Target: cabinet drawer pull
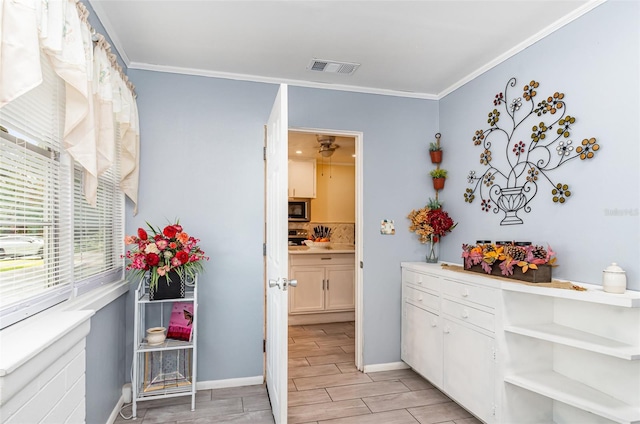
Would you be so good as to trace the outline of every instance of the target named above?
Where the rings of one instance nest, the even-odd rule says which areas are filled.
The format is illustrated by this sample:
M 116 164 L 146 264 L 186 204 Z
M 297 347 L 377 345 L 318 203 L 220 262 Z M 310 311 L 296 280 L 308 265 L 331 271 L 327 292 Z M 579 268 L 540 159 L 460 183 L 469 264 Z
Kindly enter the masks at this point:
M 462 314 L 461 314 L 463 318 L 467 319 L 469 317 L 469 313 L 468 310 L 464 309 L 463 308 Z
M 449 334 L 450 333 L 450 329 L 447 325 L 443 330 L 445 334 Z
M 329 279 L 327 279 L 326 282 L 326 289 L 329 290 Z
M 333 258 L 329 257 L 322 257 L 321 260 L 330 260 Z
M 418 301 L 422 302 L 423 298 L 423 296 L 421 295 L 418 296 Z
M 463 297 L 467 297 L 469 296 L 469 292 L 468 289 L 463 289 L 461 294 Z
M 434 319 L 431 324 L 432 327 L 437 327 L 437 323 Z

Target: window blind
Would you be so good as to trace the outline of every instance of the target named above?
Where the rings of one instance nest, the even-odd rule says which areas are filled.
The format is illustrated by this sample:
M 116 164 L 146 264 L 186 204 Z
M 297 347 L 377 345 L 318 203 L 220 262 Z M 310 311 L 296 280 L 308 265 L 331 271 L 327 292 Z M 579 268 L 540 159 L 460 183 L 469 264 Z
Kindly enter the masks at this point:
M 84 197 L 82 183 L 83 169 L 76 164 L 74 171 L 74 277 L 76 281 L 76 294 L 84 293 L 97 285 L 114 281 L 123 275 L 123 260 L 121 256 L 123 248 L 124 210 L 124 197 L 118 186 L 120 177 L 120 165 L 117 160 L 106 172 L 99 177 L 96 208 L 90 206 Z M 120 144 L 120 134 L 116 123 L 116 153 L 119 158 Z
M 0 306 L 2 327 L 69 298 L 72 282 L 69 255 L 63 250 L 70 238 L 70 215 L 68 207 L 70 191 L 61 183 L 70 177 L 70 169 L 61 152 L 62 141 L 61 126 L 64 116 L 64 86 L 49 65 L 48 59 L 43 56 L 43 83 L 35 89 L 13 101 L 0 110 L 0 124 L 9 131 L 0 133 Z
M 83 293 L 98 285 L 109 283 L 122 278 L 123 261 L 121 257 L 124 233 L 124 196 L 118 189 L 120 166 L 116 163 L 99 178 L 97 207 L 89 206 L 82 194 L 82 170 L 62 148 L 62 130 L 64 123 L 65 84 L 54 72 L 46 55 L 41 56 L 43 83 L 0 109 L 0 123 L 8 132 L 0 131 L 0 329 L 76 295 Z

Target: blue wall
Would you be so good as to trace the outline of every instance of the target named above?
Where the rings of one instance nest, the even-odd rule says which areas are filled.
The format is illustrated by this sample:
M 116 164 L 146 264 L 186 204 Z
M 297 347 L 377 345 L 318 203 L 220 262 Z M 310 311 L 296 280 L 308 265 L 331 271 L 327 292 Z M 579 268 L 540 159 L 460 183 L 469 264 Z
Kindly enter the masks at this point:
M 201 246 L 211 257 L 201 282 L 199 358 L 208 358 L 199 363 L 198 379 L 202 381 L 262 375 L 263 295 L 263 261 L 262 252 L 264 209 L 263 130 L 277 90 L 273 85 L 131 70 L 129 74 L 137 86 L 142 136 L 140 198 L 139 214 L 127 222 L 128 234 L 147 221 L 160 226 L 177 216 L 187 231 L 201 239 Z M 428 181 L 423 164 L 426 157 L 425 143 L 437 128 L 437 102 L 430 101 L 290 87 L 290 126 L 364 131 L 365 215 L 365 364 L 397 361 L 399 357 L 400 289 L 398 284 L 399 262 L 404 259 L 418 259 L 423 255 L 410 240 L 410 233 L 400 231 L 396 237 L 379 236 L 380 219 L 394 218 L 402 227 L 407 211 L 425 201 L 423 193 Z M 422 149 L 422 157 L 414 154 Z
M 264 313 L 263 264 L 262 248 L 264 228 L 263 127 L 267 120 L 278 87 L 274 85 L 144 71 L 129 70 L 129 77 L 137 86 L 141 133 L 141 152 L 139 202 L 139 214 L 134 217 L 127 213 L 127 234 L 134 234 L 137 227 L 146 227 L 145 221 L 157 226 L 164 226 L 178 218 L 186 231 L 201 240 L 200 246 L 211 259 L 205 263 L 206 272 L 199 279 L 199 324 L 198 380 L 203 381 L 263 375 L 262 349 Z
M 406 216 L 411 209 L 423 206 L 434 193 L 427 172 L 432 168 L 425 148 L 437 131 L 443 132 L 444 166 L 451 173 L 441 197 L 459 225 L 442 243 L 441 259 L 460 263 L 460 244 L 478 239 L 525 239 L 552 245 L 560 260 L 555 276 L 599 284 L 602 269 L 614 260 L 627 269 L 631 288 L 638 290 L 638 208 L 639 178 L 638 121 L 638 3 L 612 1 L 603 5 L 445 97 L 440 102 L 295 87 L 289 89 L 289 126 L 364 132 L 364 313 L 365 365 L 400 361 L 400 261 L 423 260 L 426 250 L 408 230 Z M 278 87 L 274 85 L 134 70 L 128 74 L 137 87 L 141 124 L 140 214 L 133 218 L 130 203 L 127 210 L 127 233 L 131 234 L 147 220 L 158 227 L 178 217 L 186 231 L 202 240 L 201 246 L 211 257 L 201 281 L 199 360 L 199 381 L 255 376 L 263 373 L 262 348 L 264 308 L 262 244 L 264 211 L 263 129 Z M 542 187 L 523 226 L 500 227 L 499 216 L 480 211 L 478 202 L 470 205 L 462 201 L 469 169 L 480 171 L 479 151 L 470 140 L 475 130 L 486 126 L 486 114 L 493 109 L 493 98 L 514 75 L 520 87 L 533 78 L 541 83 L 540 96 L 557 91 L 565 92 L 570 115 L 578 117 L 574 144 L 593 135 L 603 147 L 596 158 L 588 163 L 573 162 L 560 169 L 558 179 L 571 183 L 574 194 L 563 207 L 552 203 Z M 396 219 L 396 236 L 379 235 L 380 219 Z M 605 209 L 632 210 L 631 215 L 607 215 Z
M 602 270 L 614 260 L 627 271 L 628 287 L 640 291 L 640 234 L 639 197 L 640 189 L 639 108 L 640 6 L 638 2 L 609 1 L 440 100 L 440 129 L 443 135 L 444 157 L 443 167 L 449 170 L 450 177 L 442 194 L 446 207 L 460 224 L 444 241 L 441 258 L 460 263 L 461 244 L 479 239 L 502 240 L 526 240 L 549 245 L 556 251 L 559 265 L 554 271 L 554 276 L 587 283 L 601 284 Z M 463 193 L 468 186 L 466 178 L 472 168 L 480 175 L 487 169 L 479 163 L 481 148 L 473 145 L 472 138 L 476 130 L 488 128 L 487 114 L 494 109 L 493 99 L 496 94 L 503 91 L 510 77 L 517 77 L 517 84 L 509 93 L 521 98 L 523 86 L 533 80 L 540 82 L 536 103 L 557 91 L 565 94 L 567 114 L 577 118 L 570 138 L 577 147 L 584 138 L 596 137 L 601 148 L 592 160 L 573 160 L 549 174 L 556 182 L 569 183 L 572 193 L 565 204 L 552 203 L 551 184 L 542 180 L 529 213 L 520 212 L 524 225 L 499 226 L 503 213 L 495 214 L 481 211 L 479 195 L 472 204 L 464 203 Z M 494 143 L 492 158 L 504 157 L 501 143 Z M 531 127 L 541 120 L 533 120 L 520 134 L 530 137 Z M 503 108 L 500 119 L 508 120 Z
M 364 363 L 368 365 L 399 361 L 400 354 L 400 335 L 401 295 L 399 281 L 401 260 L 423 260 L 426 251 L 409 232 L 406 216 L 410 210 L 420 207 L 426 203 L 431 183 L 426 164 L 428 156 L 427 147 L 437 130 L 438 106 L 436 101 L 414 99 L 294 87 L 289 88 L 289 123 L 291 127 L 303 127 L 358 131 L 363 132 L 363 242 L 364 336 Z M 396 236 L 380 235 L 380 221 L 385 218 L 396 220 Z
M 86 340 L 86 423 L 104 423 L 111 414 L 121 395 L 121 388 L 126 381 L 130 381 L 130 362 L 125 361 L 126 353 L 125 348 L 126 296 L 122 296 L 98 311 L 91 319 L 91 328 Z

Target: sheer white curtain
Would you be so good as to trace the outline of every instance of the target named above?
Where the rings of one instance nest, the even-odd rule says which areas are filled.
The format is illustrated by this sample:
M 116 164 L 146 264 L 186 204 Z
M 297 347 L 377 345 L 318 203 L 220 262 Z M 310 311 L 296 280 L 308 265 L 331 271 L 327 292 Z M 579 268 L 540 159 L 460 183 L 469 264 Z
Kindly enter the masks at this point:
M 0 108 L 42 83 L 40 50 L 47 55 L 55 72 L 64 80 L 66 92 L 63 147 L 84 170 L 84 194 L 89 204 L 96 205 L 98 186 L 98 177 L 112 165 L 115 152 L 113 132 L 113 116 L 118 125 L 123 142 L 121 157 L 123 168 L 120 186 L 125 195 L 133 201 L 137 213 L 139 169 L 139 128 L 136 102 L 131 85 L 121 71 L 105 39 L 98 35 L 94 48 L 92 37 L 93 32 L 86 20 L 88 13 L 85 7 L 76 0 L 0 0 Z

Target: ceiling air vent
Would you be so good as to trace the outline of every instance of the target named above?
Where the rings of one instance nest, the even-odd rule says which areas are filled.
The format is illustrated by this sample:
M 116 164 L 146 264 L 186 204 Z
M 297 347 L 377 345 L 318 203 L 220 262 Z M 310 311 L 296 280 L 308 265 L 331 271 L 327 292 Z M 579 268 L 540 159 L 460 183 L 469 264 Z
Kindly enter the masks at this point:
M 313 59 L 310 63 L 307 69 L 314 71 L 324 72 L 329 73 L 336 73 L 340 74 L 349 75 L 353 74 L 358 68 L 361 64 L 354 63 L 331 61 L 327 60 Z

